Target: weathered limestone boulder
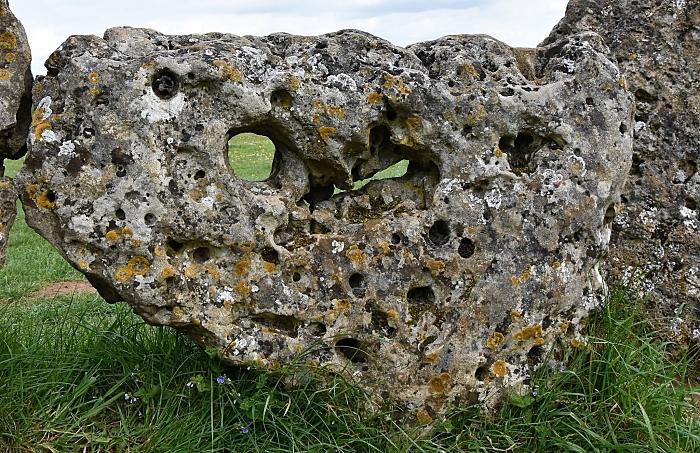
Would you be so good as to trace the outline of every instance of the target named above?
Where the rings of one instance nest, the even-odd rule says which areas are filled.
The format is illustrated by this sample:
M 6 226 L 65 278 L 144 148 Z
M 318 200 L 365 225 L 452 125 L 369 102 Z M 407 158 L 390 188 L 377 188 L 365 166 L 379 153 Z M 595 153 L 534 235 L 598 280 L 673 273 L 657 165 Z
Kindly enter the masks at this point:
M 580 323 L 600 301 L 604 286 L 596 266 L 607 249 L 614 206 L 631 164 L 632 101 L 600 38 L 591 32 L 573 35 L 539 49 L 513 49 L 487 36 L 452 36 L 403 49 L 359 31 L 345 31 L 313 38 L 277 34 L 266 37 L 242 37 L 226 34 L 167 36 L 145 29 L 115 28 L 103 37 L 71 36 L 47 62 L 48 77 L 36 79 L 30 153 L 17 182 L 29 224 L 62 251 L 108 301 L 126 300 L 148 323 L 178 327 L 202 343 L 218 347 L 227 362 L 273 368 L 301 356 L 308 363 L 350 376 L 379 398 L 401 401 L 423 424 L 452 405 L 478 400 L 492 406 L 505 389 L 523 390 L 548 350 L 578 347 Z M 272 175 L 264 182 L 245 182 L 228 165 L 227 141 L 240 131 L 268 135 L 277 147 Z M 404 159 L 410 162 L 405 176 L 376 181 L 354 191 L 352 184 Z
M 26 151 L 26 140 L 31 120 L 31 93 L 32 77 L 30 68 L 31 58 L 30 50 L 24 29 L 9 9 L 8 0 L 0 0 L 0 267 L 4 265 L 6 243 L 15 213 L 15 205 L 16 195 L 9 178 L 5 178 L 3 162 L 5 158 L 20 158 Z
M 700 224 L 698 205 L 700 197 L 700 76 L 700 3 L 696 0 L 656 1 L 652 0 L 572 0 L 564 18 L 545 43 L 554 43 L 563 35 L 592 30 L 601 34 L 616 56 L 629 89 L 637 97 L 634 130 L 634 157 L 630 177 L 624 191 L 623 201 L 613 223 L 610 265 L 614 274 L 628 280 L 634 275 L 644 292 L 650 292 L 652 319 L 660 320 L 670 338 L 682 345 L 700 341 Z

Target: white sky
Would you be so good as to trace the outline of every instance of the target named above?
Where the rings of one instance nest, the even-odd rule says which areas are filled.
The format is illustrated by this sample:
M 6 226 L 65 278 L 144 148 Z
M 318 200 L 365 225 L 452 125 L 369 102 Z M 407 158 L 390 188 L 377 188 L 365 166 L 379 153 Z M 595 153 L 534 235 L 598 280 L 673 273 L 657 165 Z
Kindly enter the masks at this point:
M 108 27 L 124 25 L 152 28 L 167 34 L 181 34 L 215 32 L 226 32 L 241 35 L 264 35 L 281 31 L 297 34 L 314 35 L 350 28 L 358 28 L 389 40 L 400 46 L 436 38 L 450 34 L 488 34 L 513 46 L 535 46 L 546 37 L 551 29 L 564 14 L 567 0 L 344 0 L 340 1 L 322 0 L 104 0 L 10 0 L 11 8 L 26 27 L 34 57 L 33 70 L 35 74 L 44 74 L 43 61 L 71 34 L 93 34 L 101 36 Z

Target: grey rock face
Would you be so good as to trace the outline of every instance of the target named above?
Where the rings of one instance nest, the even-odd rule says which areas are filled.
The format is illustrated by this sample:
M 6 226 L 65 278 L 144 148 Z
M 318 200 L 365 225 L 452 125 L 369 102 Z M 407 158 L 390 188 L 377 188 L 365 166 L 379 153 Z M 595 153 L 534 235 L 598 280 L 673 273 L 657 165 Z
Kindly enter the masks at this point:
M 9 9 L 8 0 L 0 0 L 0 166 L 4 158 L 19 159 L 26 151 L 26 142 L 27 134 L 31 120 L 31 94 L 32 78 L 30 65 L 31 61 L 31 54 L 24 28 Z
M 3 162 L 5 158 L 19 158 L 26 153 L 26 141 L 31 119 L 31 95 L 32 77 L 30 68 L 31 54 L 25 32 L 22 26 L 9 9 L 8 0 L 0 0 L 0 268 L 4 264 L 5 246 L 15 214 L 15 196 L 8 178 L 2 178 L 4 171 Z
M 30 134 L 31 150 L 17 181 L 29 224 L 58 247 L 109 301 L 126 300 L 148 323 L 180 327 L 202 343 L 218 347 L 228 362 L 274 368 L 302 354 L 305 362 L 348 375 L 377 396 L 402 402 L 424 424 L 449 406 L 477 400 L 492 406 L 505 389 L 525 390 L 531 372 L 553 346 L 566 348 L 579 345 L 579 325 L 605 290 L 596 265 L 608 246 L 611 213 L 631 163 L 631 100 L 598 35 L 582 33 L 538 49 L 513 49 L 487 36 L 453 36 L 404 48 L 355 30 L 312 38 L 278 34 L 260 38 L 222 34 L 165 36 L 151 30 L 120 28 L 107 31 L 104 40 L 93 36 L 71 36 L 47 63 L 50 74 L 35 86 L 35 127 Z M 229 169 L 226 144 L 233 134 L 249 131 L 269 136 L 277 147 L 273 175 L 265 182 L 244 182 Z M 353 184 L 403 159 L 411 161 L 405 176 L 372 182 L 355 191 Z
M 679 345 L 700 341 L 700 224 L 698 205 L 700 201 L 700 175 L 697 170 L 700 162 L 700 75 L 700 3 L 696 0 L 654 1 L 572 0 L 565 16 L 545 43 L 553 43 L 563 35 L 592 30 L 601 34 L 614 53 L 624 74 L 629 90 L 636 96 L 634 159 L 630 177 L 624 191 L 623 203 L 613 223 L 610 265 L 614 275 L 628 279 L 636 272 L 643 277 L 636 281 L 644 292 L 651 292 L 650 305 L 653 319 L 661 320 L 668 339 L 676 340 Z

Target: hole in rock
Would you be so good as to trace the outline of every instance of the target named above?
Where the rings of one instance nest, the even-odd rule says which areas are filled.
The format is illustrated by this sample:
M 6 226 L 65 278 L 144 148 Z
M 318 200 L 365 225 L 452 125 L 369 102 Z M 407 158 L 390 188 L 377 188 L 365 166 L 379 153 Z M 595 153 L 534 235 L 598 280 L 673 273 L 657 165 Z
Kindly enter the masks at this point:
M 307 329 L 309 333 L 313 336 L 318 337 L 325 335 L 327 331 L 327 328 L 325 324 L 320 322 L 313 322 L 308 325 Z
M 516 174 L 530 173 L 530 164 L 533 154 L 540 149 L 543 141 L 528 131 L 521 131 L 515 137 L 511 135 L 506 135 L 501 138 L 499 142 L 499 148 L 503 151 L 507 153 L 507 159 L 512 172 Z
M 353 294 L 358 297 L 364 297 L 366 292 L 366 283 L 365 279 L 363 275 L 358 273 L 353 273 L 349 278 L 349 284 L 352 289 Z
M 298 333 L 298 327 L 302 324 L 299 320 L 292 316 L 288 316 L 271 313 L 262 313 L 252 317 L 251 320 L 257 324 L 262 325 L 291 337 L 296 337 Z
M 203 178 L 207 175 L 206 174 L 204 170 L 199 170 L 195 173 L 194 178 L 196 180 L 198 180 Z
M 169 239 L 167 242 L 167 246 L 173 251 L 177 253 L 181 251 L 183 247 L 183 244 L 173 239 Z
M 489 370 L 488 366 L 484 365 L 479 367 L 475 370 L 475 377 L 478 381 L 482 382 L 489 377 Z
M 115 211 L 115 215 L 117 219 L 121 220 L 125 220 L 126 216 L 125 217 L 125 212 L 120 208 Z
M 335 343 L 335 347 L 336 351 L 343 356 L 349 360 L 353 363 L 362 363 L 366 362 L 367 358 L 367 354 L 360 349 L 360 343 L 357 339 L 353 338 L 344 338 Z
M 279 264 L 280 260 L 279 259 L 279 253 L 273 247 L 267 246 L 261 250 L 260 254 L 262 259 L 267 262 L 275 264 Z
M 278 107 L 284 108 L 286 109 L 291 107 L 293 102 L 292 96 L 287 90 L 281 89 L 273 91 L 270 97 L 270 101 L 273 106 Z
M 442 246 L 448 243 L 450 238 L 450 230 L 448 222 L 441 220 L 437 220 L 430 228 L 428 234 L 429 239 L 434 245 L 438 246 Z
M 606 210 L 605 214 L 604 215 L 604 224 L 608 224 L 612 223 L 615 217 L 615 208 L 613 204 L 611 204 Z
M 276 149 L 275 145 L 268 137 L 247 132 L 234 135 L 228 142 L 227 153 L 227 160 L 234 174 L 241 179 L 248 181 L 262 181 L 266 180 L 271 176 Z
M 325 185 L 318 185 L 312 183 L 310 187 L 310 191 L 305 195 L 304 194 L 303 200 L 307 202 L 312 207 L 317 204 L 323 201 L 327 200 L 331 198 L 335 192 L 335 184 Z
M 292 280 L 295 282 L 299 282 L 301 279 L 301 274 L 298 272 L 294 272 L 292 276 Z
M 210 259 L 210 252 L 209 248 L 205 247 L 197 247 L 193 252 L 193 258 L 195 262 L 199 264 L 203 264 L 204 263 Z
M 155 94 L 160 98 L 164 100 L 168 100 L 172 98 L 177 94 L 179 87 L 179 83 L 178 76 L 172 71 L 168 69 L 164 69 L 155 74 L 154 79 L 153 78 L 152 88 Z
M 353 190 L 360 189 L 372 181 L 391 179 L 396 179 L 404 177 L 407 174 L 410 162 L 404 159 L 376 173 L 370 178 L 360 180 L 353 183 Z
M 470 258 L 475 252 L 475 244 L 471 239 L 467 238 L 463 238 L 460 243 L 458 249 L 458 253 L 461 257 L 466 258 Z
M 155 215 L 151 213 L 147 213 L 144 217 L 144 221 L 146 224 L 146 225 L 150 226 L 155 224 L 157 219 Z
M 396 245 L 400 244 L 402 240 L 401 235 L 397 233 L 393 233 L 391 237 L 391 243 L 395 245 Z
M 416 304 L 435 304 L 436 298 L 433 289 L 428 286 L 420 287 L 414 288 L 408 291 L 407 295 L 407 299 L 409 303 Z
M 628 129 L 627 125 L 625 123 L 621 123 L 619 129 L 619 130 L 622 135 L 626 134 L 626 133 Z
M 697 210 L 697 202 L 693 199 L 689 197 L 688 196 L 685 200 L 685 206 L 689 209 L 693 210 Z

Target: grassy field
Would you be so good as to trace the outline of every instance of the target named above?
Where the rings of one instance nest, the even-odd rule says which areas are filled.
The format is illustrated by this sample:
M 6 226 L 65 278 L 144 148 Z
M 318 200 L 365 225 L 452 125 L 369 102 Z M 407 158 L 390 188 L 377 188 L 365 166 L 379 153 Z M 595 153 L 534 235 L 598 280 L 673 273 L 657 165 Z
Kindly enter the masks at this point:
M 526 397 L 514 397 L 495 415 L 487 418 L 468 406 L 454 411 L 427 434 L 392 421 L 391 414 L 398 408 L 387 407 L 378 413 L 367 413 L 364 394 L 338 377 L 324 382 L 314 371 L 293 366 L 270 374 L 253 369 L 226 369 L 213 352 L 198 347 L 172 329 L 145 325 L 125 304 L 108 305 L 94 296 L 79 294 L 36 300 L 28 295 L 48 282 L 80 278 L 49 245 L 26 227 L 21 215 L 11 234 L 8 266 L 0 272 L 0 452 L 70 452 L 74 451 L 145 452 L 297 452 L 510 451 L 537 452 L 564 451 L 589 452 L 700 452 L 700 428 L 697 403 L 688 369 L 693 357 L 667 360 L 668 345 L 658 340 L 636 308 L 641 305 L 621 288 L 613 292 L 605 310 L 593 316 L 587 347 L 576 352 L 568 368 L 561 373 L 542 368 L 534 378 L 536 392 Z M 301 372 L 309 377 L 306 387 L 290 389 L 280 384 L 284 375 Z M 231 146 L 230 159 L 246 160 L 244 156 L 265 150 L 265 145 L 252 143 L 239 149 Z M 251 179 L 265 177 L 265 168 L 249 174 Z

